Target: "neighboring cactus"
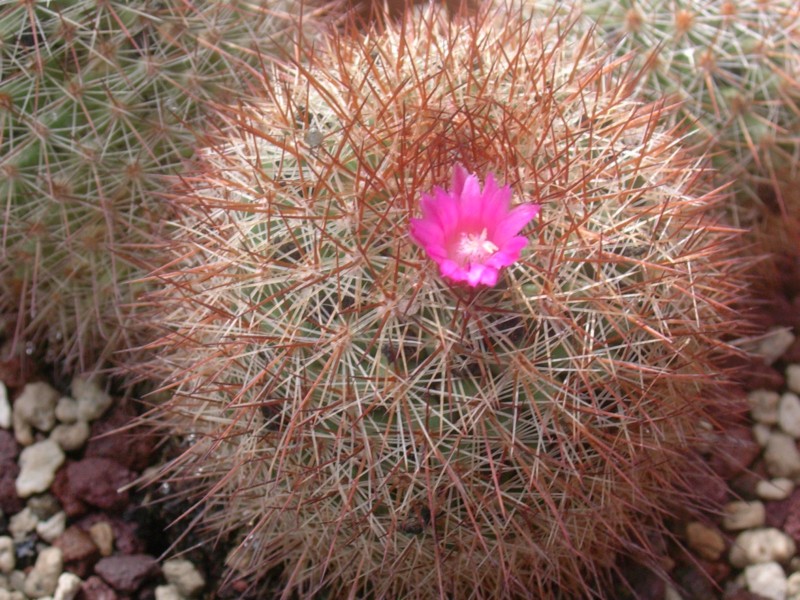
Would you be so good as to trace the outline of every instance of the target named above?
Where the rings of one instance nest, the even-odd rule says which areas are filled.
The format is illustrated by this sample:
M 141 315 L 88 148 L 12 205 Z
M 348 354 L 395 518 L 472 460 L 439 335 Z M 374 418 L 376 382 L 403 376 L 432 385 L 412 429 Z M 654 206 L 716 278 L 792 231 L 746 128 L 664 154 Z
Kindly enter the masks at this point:
M 733 210 L 743 222 L 750 224 L 762 213 L 751 211 L 763 185 L 780 194 L 780 171 L 794 167 L 800 155 L 800 7 L 795 0 L 582 0 L 584 13 L 597 22 L 600 34 L 621 54 L 633 52 L 639 67 L 649 63 L 646 76 L 641 79 L 640 90 L 652 98 L 674 97 L 683 103 L 681 113 L 689 127 L 698 131 L 691 139 L 700 144 L 700 151 L 710 151 L 723 183 L 731 183 L 738 198 Z
M 159 232 L 166 214 L 152 193 L 163 188 L 162 175 L 178 172 L 182 160 L 193 154 L 193 127 L 203 101 L 226 98 L 226 88 L 234 86 L 239 64 L 231 55 L 248 56 L 257 64 L 256 50 L 266 52 L 295 32 L 296 5 L 290 1 L 241 4 L 206 0 L 192 4 L 149 0 L 96 2 L 88 0 L 64 2 L 11 2 L 0 8 L 0 196 L 3 234 L 0 240 L 0 311 L 19 314 L 14 338 L 67 368 L 89 369 L 103 363 L 115 349 L 136 344 L 136 333 L 126 331 L 129 310 L 142 286 L 127 286 L 141 276 L 135 266 L 150 234 Z M 305 23 L 314 22 L 310 11 Z
M 258 589 L 259 579 L 281 566 L 285 597 L 494 598 L 598 595 L 618 551 L 645 557 L 654 551 L 648 541 L 670 507 L 692 503 L 683 482 L 693 443 L 711 426 L 708 414 L 727 409 L 716 388 L 726 381 L 712 362 L 729 351 L 721 340 L 743 326 L 731 306 L 740 299 L 744 264 L 734 254 L 735 235 L 715 221 L 720 195 L 705 188 L 703 174 L 661 123 L 672 116 L 663 105 L 638 103 L 624 61 L 608 64 L 589 38 L 574 35 L 566 23 L 524 20 L 492 8 L 475 20 L 448 21 L 431 10 L 362 38 L 335 37 L 308 50 L 299 63 L 276 62 L 265 67 L 260 102 L 222 109 L 215 127 L 227 141 L 206 148 L 194 173 L 170 197 L 180 219 L 164 254 L 147 323 L 166 332 L 151 363 L 140 365 L 143 376 L 159 378 L 175 395 L 151 412 L 149 421 L 185 437 L 186 450 L 165 469 L 162 477 L 198 501 L 211 540 L 240 533 L 241 545 L 228 557 L 231 567 Z M 448 183 L 458 162 L 484 180 L 490 171 L 512 186 L 514 201 L 541 203 L 543 213 L 523 232 L 532 237 L 519 262 L 504 269 L 495 288 L 450 285 L 408 234 L 410 219 L 421 215 L 420 197 Z

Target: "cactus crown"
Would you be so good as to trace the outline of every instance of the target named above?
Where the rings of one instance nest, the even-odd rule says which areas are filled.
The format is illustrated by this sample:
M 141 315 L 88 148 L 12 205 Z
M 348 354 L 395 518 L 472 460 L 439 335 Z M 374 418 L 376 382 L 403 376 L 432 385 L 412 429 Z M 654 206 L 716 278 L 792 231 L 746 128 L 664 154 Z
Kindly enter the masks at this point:
M 659 126 L 669 109 L 636 101 L 624 62 L 609 62 L 566 24 L 490 10 L 476 19 L 450 22 L 433 9 L 359 39 L 336 38 L 307 52 L 301 61 L 271 62 L 257 86 L 262 100 L 222 110 L 217 142 L 203 151 L 199 167 L 171 196 L 180 217 L 175 244 L 157 273 L 164 290 L 151 296 L 154 322 L 169 331 L 147 373 L 161 375 L 176 394 L 150 416 L 194 441 L 168 470 L 176 482 L 199 493 L 212 531 L 247 533 L 229 564 L 254 577 L 272 565 L 286 564 L 284 585 L 310 597 L 325 585 L 338 597 L 351 592 L 386 597 L 462 597 L 545 596 L 556 590 L 589 594 L 630 530 L 662 515 L 675 492 L 686 450 L 714 398 L 709 363 L 726 349 L 718 340 L 735 322 L 730 306 L 740 292 L 739 262 L 731 259 L 731 232 L 714 222 L 717 194 L 707 191 L 699 168 L 681 153 L 678 139 Z M 515 202 L 534 201 L 543 207 L 520 260 L 502 271 L 497 287 L 476 290 L 449 284 L 408 236 L 409 218 L 420 215 L 419 198 L 437 185 L 446 186 L 456 162 L 483 176 L 490 171 L 511 185 Z

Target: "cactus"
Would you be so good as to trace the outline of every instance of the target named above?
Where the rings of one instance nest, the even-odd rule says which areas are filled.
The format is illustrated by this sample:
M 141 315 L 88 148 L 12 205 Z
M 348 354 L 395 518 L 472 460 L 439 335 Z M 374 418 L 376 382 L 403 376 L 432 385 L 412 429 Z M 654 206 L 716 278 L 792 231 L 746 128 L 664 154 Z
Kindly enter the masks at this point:
M 723 183 L 732 183 L 737 196 L 733 212 L 742 223 L 751 224 L 762 214 L 756 210 L 765 186 L 780 194 L 781 172 L 795 165 L 800 147 L 800 10 L 794 0 L 719 0 L 712 2 L 701 0 L 582 0 L 582 12 L 598 23 L 599 31 L 620 54 L 635 53 L 639 65 L 647 65 L 647 76 L 642 78 L 640 89 L 653 98 L 671 95 L 684 102 L 680 114 L 696 132 L 695 138 L 701 152 L 710 152 Z
M 672 508 L 690 503 L 686 472 L 692 448 L 725 405 L 715 361 L 730 352 L 723 340 L 743 324 L 732 307 L 742 296 L 744 262 L 734 257 L 737 234 L 718 221 L 722 197 L 670 128 L 674 107 L 636 100 L 627 62 L 607 59 L 589 35 L 580 35 L 566 22 L 487 7 L 477 18 L 449 20 L 431 7 L 362 37 L 334 36 L 321 45 L 297 48 L 298 60 L 266 63 L 259 101 L 220 108 L 214 127 L 225 141 L 205 147 L 193 172 L 168 195 L 177 220 L 166 238 L 143 322 L 164 332 L 151 361 L 140 365 L 142 376 L 159 378 L 171 398 L 153 407 L 148 421 L 183 438 L 186 450 L 165 466 L 161 478 L 198 503 L 209 538 L 240 541 L 227 558 L 231 569 L 258 591 L 267 573 L 281 572 L 283 597 L 474 598 L 597 596 L 621 551 L 655 562 L 650 535 Z M 411 219 L 421 216 L 420 197 L 447 184 L 457 163 L 485 182 L 491 172 L 515 194 L 512 204 L 540 203 L 541 215 L 522 232 L 531 238 L 519 261 L 501 271 L 496 287 L 450 283 L 408 234 Z
M 87 370 L 105 363 L 116 349 L 135 345 L 139 336 L 126 328 L 131 307 L 143 287 L 126 283 L 142 278 L 138 268 L 145 242 L 167 216 L 152 192 L 162 189 L 164 174 L 177 172 L 193 151 L 192 131 L 203 103 L 225 98 L 243 64 L 232 57 L 258 59 L 257 52 L 269 52 L 297 28 L 280 9 L 296 10 L 291 2 L 258 2 L 245 5 L 208 1 L 193 4 L 139 0 L 134 2 L 73 0 L 66 2 L 7 2 L 0 10 L 0 195 L 3 219 L 0 249 L 0 311 L 18 314 L 15 340 L 69 369 Z M 317 17 L 308 9 L 307 24 Z

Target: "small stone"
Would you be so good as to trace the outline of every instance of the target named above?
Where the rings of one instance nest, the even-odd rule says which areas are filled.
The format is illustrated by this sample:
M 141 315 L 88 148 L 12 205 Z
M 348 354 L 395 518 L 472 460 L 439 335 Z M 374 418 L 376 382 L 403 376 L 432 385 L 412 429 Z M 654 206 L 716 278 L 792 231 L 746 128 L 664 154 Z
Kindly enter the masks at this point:
M 778 501 L 783 500 L 789 497 L 794 489 L 794 482 L 786 478 L 775 478 L 775 479 L 759 481 L 756 487 L 756 493 L 761 499 L 769 501 Z
M 780 426 L 783 431 L 795 438 L 800 438 L 800 397 L 791 392 L 786 392 L 781 396 L 778 408 L 778 421 Z
M 145 554 L 147 547 L 138 534 L 138 526 L 132 522 L 117 518 L 112 518 L 109 520 L 114 532 L 114 544 L 116 551 L 125 554 Z
M 17 494 L 24 499 L 32 494 L 46 491 L 53 481 L 56 472 L 65 460 L 65 455 L 59 446 L 53 441 L 48 439 L 29 446 L 22 451 L 19 458 L 20 472 L 15 482 Z
M 69 485 L 76 496 L 86 503 L 101 509 L 113 511 L 125 508 L 129 502 L 129 492 L 121 489 L 136 479 L 136 474 L 113 460 L 105 458 L 84 458 L 83 460 L 68 464 L 67 468 Z M 103 474 L 100 479 L 97 474 Z
M 59 577 L 62 572 L 63 567 L 62 554 L 60 549 L 53 547 L 47 547 L 41 551 L 32 570 L 28 574 L 25 581 L 23 592 L 30 598 L 40 598 L 53 595 L 56 589 Z
M 59 393 L 47 383 L 41 382 L 27 383 L 13 405 L 13 414 L 12 418 L 16 437 L 18 442 L 23 445 L 30 445 L 34 441 L 31 427 L 43 432 L 49 432 L 56 423 L 55 407 L 59 397 Z
M 743 568 L 749 565 L 771 562 L 784 563 L 794 556 L 796 549 L 794 541 L 780 530 L 773 528 L 762 528 L 745 531 L 739 534 L 731 547 L 729 558 L 730 563 L 737 568 Z
M 16 563 L 14 543 L 13 539 L 8 536 L 0 536 L 0 573 L 9 574 L 15 569 Z
M 671 585 L 667 584 L 664 595 L 663 600 L 683 600 L 683 598 L 679 592 Z
M 180 594 L 175 586 L 170 584 L 171 585 L 163 585 L 155 587 L 155 600 L 185 600 L 184 597 Z
M 790 574 L 787 580 L 786 600 L 800 600 L 800 573 L 796 572 Z
M 37 541 L 37 536 L 33 533 L 21 540 L 15 540 L 16 569 L 25 571 L 33 567 L 38 554 Z
M 65 512 L 60 511 L 45 521 L 40 521 L 36 526 L 36 532 L 39 537 L 47 543 L 51 543 L 65 531 L 67 517 Z
M 55 409 L 55 414 L 58 421 L 65 424 L 75 423 L 78 419 L 78 404 L 74 399 L 65 396 L 60 398 Z
M 63 556 L 63 560 L 69 571 L 73 572 L 80 576 L 86 576 L 90 574 L 95 564 L 99 557 L 99 551 L 89 535 L 77 526 L 73 525 L 64 530 L 66 531 L 54 541 L 53 545 L 61 549 Z
M 778 423 L 778 407 L 780 400 L 780 394 L 771 390 L 759 389 L 750 392 L 747 397 L 751 415 L 756 422 L 766 425 L 774 425 Z
M 141 425 L 132 425 L 137 415 L 130 403 L 121 402 L 114 405 L 112 409 L 102 419 L 92 423 L 90 439 L 85 448 L 84 457 L 109 458 L 117 462 L 132 471 L 140 472 L 150 464 L 150 457 L 158 441 L 153 430 Z
M 784 379 L 783 374 L 773 367 L 766 365 L 758 358 L 752 358 L 754 359 L 742 361 L 745 365 L 741 377 L 743 386 L 748 390 L 763 389 L 767 389 L 779 391 L 784 388 Z
M 117 600 L 118 597 L 114 590 L 110 587 L 99 577 L 95 576 L 91 576 L 81 585 L 81 593 L 84 600 Z
M 764 447 L 768 442 L 769 438 L 772 433 L 772 428 L 768 425 L 761 423 L 756 423 L 752 428 L 754 440 L 761 446 Z
M 61 507 L 56 498 L 52 495 L 48 493 L 36 495 L 29 498 L 26 505 L 38 518 L 40 521 L 48 519 L 57 513 L 61 511 Z
M 99 521 L 90 526 L 88 531 L 89 535 L 94 543 L 100 551 L 101 556 L 106 557 L 112 555 L 114 548 L 114 533 L 112 525 L 106 521 Z
M 755 459 L 762 453 L 762 449 L 753 438 L 752 429 L 747 426 L 730 425 L 726 427 L 724 431 L 710 437 L 714 450 L 708 464 L 711 468 L 716 477 L 710 477 L 705 473 L 699 482 L 702 486 L 702 480 L 719 479 L 730 480 L 748 469 Z
M 698 522 L 693 522 L 688 524 L 686 530 L 687 544 L 696 554 L 702 558 L 713 561 L 718 560 L 723 553 L 726 545 L 723 536 L 716 528 L 710 527 Z
M 73 461 L 67 458 L 66 466 L 58 470 L 51 486 L 50 491 L 57 499 L 69 518 L 74 518 L 83 515 L 88 511 L 88 507 L 75 493 L 70 484 L 68 477 L 69 466 Z
M 192 598 L 200 594 L 205 586 L 205 580 L 203 576 L 190 561 L 181 559 L 174 559 L 165 561 L 162 567 L 164 576 L 168 583 L 174 585 L 182 596 L 188 598 Z
M 158 563 L 154 557 L 147 555 L 129 555 L 127 556 L 112 556 L 101 559 L 95 566 L 95 572 L 116 591 L 127 594 L 132 594 L 149 578 L 158 573 Z
M 70 424 L 58 424 L 52 431 L 49 438 L 53 440 L 66 452 L 77 450 L 83 447 L 89 437 L 90 432 L 90 428 L 87 422 L 83 421 L 77 421 Z
M 764 451 L 764 459 L 769 473 L 772 477 L 796 479 L 800 474 L 800 452 L 797 448 L 795 439 L 787 434 L 779 432 L 773 432 L 768 441 Z
M 12 589 L 21 592 L 23 591 L 26 574 L 18 569 L 13 571 L 9 577 L 9 583 Z
M 768 600 L 785 600 L 787 592 L 787 578 L 781 566 L 775 562 L 768 562 L 766 563 L 748 566 L 744 571 L 744 578 L 748 590 Z
M 772 503 L 770 507 L 770 512 L 773 512 L 773 506 L 777 505 L 779 511 L 783 513 L 785 508 L 785 516 L 783 522 L 780 527 L 782 531 L 791 537 L 800 544 L 800 489 L 796 488 L 789 497 L 784 501 Z
M 76 574 L 65 572 L 59 576 L 53 598 L 53 600 L 73 600 L 81 588 L 83 582 Z
M 39 521 L 38 517 L 35 514 L 29 507 L 25 507 L 23 510 L 14 515 L 10 518 L 8 528 L 9 532 L 15 541 L 19 541 L 23 539 L 30 533 L 34 531 Z
M 4 382 L 0 381 L 0 428 L 9 429 L 12 424 L 12 410 L 10 402 L 9 403 L 7 388 Z
M 800 571 L 800 556 L 795 556 L 790 560 L 789 565 L 788 571 L 791 573 L 795 572 Z
M 734 501 L 725 505 L 722 523 L 723 528 L 729 531 L 738 531 L 760 527 L 764 525 L 766 516 L 764 504 L 760 501 L 745 502 L 741 501 Z
M 792 345 L 795 338 L 788 328 L 782 327 L 777 327 L 769 330 L 760 341 L 754 354 L 761 356 L 765 364 L 771 365 L 781 357 Z
M 96 381 L 90 380 L 80 377 L 76 377 L 72 380 L 71 387 L 71 391 L 72 397 L 76 400 L 78 407 L 78 419 L 88 422 L 92 421 L 98 418 L 111 406 L 112 402 L 111 396 L 100 388 Z
M 19 445 L 11 432 L 0 429 L 0 511 L 8 515 L 13 514 L 21 510 L 24 506 L 24 502 L 17 494 L 15 484 L 16 478 L 19 472 L 19 468 L 17 462 L 17 457 L 19 453 Z
M 792 364 L 787 367 L 785 372 L 786 378 L 786 385 L 790 391 L 800 395 L 800 364 Z

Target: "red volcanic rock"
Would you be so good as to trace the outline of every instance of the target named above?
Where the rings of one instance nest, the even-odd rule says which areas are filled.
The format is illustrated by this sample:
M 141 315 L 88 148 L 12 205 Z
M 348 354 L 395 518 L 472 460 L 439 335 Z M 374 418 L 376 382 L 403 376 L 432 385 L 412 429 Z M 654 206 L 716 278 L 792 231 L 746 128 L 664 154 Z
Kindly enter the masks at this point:
M 20 452 L 20 446 L 16 441 L 12 432 L 0 428 L 0 462 L 4 462 L 8 461 L 15 462 Z
M 73 518 L 85 514 L 88 509 L 87 505 L 76 495 L 70 484 L 68 477 L 68 467 L 73 461 L 67 460 L 66 465 L 58 470 L 49 491 L 57 498 L 67 516 Z
M 19 465 L 17 465 L 17 456 L 19 452 L 19 445 L 14 438 L 14 434 L 4 429 L 0 429 L 0 510 L 8 515 L 12 515 L 22 510 L 25 504 L 17 495 L 17 490 L 14 486 L 14 482 L 19 474 Z
M 15 514 L 24 508 L 24 503 L 17 495 L 15 484 L 15 480 L 19 473 L 19 469 L 16 459 L 19 453 L 19 446 L 10 431 L 0 430 L 0 510 L 7 515 Z
M 785 381 L 783 374 L 779 371 L 771 366 L 765 364 L 760 360 L 753 360 L 748 363 L 747 370 L 739 373 L 743 385 L 749 390 L 764 389 L 775 391 L 779 391 L 784 387 Z
M 71 463 L 66 467 L 68 484 L 74 496 L 90 505 L 104 510 L 117 511 L 124 509 L 129 504 L 129 493 L 119 489 L 132 482 L 136 478 L 136 474 L 114 460 L 106 458 L 87 458 Z
M 795 331 L 796 339 L 784 355 L 783 358 L 787 363 L 800 363 L 800 326 Z M 798 315 L 800 315 L 800 296 L 794 301 L 798 305 L 796 309 Z
M 759 482 L 769 478 L 765 463 L 762 459 L 757 459 L 748 469 L 743 471 L 730 480 L 729 484 L 735 495 L 745 500 L 757 499 L 756 488 Z
M 786 516 L 783 525 L 783 531 L 793 539 L 796 543 L 800 543 L 800 489 L 796 489 L 787 499 L 783 501 L 786 505 Z
M 114 538 L 114 546 L 119 553 L 129 555 L 145 553 L 146 545 L 143 540 L 138 537 L 137 532 L 137 525 L 132 522 L 126 521 L 116 516 L 99 513 L 93 513 L 85 517 L 78 522 L 77 526 L 88 533 L 89 529 L 96 523 L 103 521 L 108 523 L 112 527 Z
M 95 564 L 100 557 L 99 550 L 88 534 L 78 527 L 73 525 L 65 530 L 52 544 L 62 550 L 64 566 L 68 570 L 83 578 L 90 574 Z
M 106 416 L 92 424 L 90 438 L 84 454 L 85 458 L 109 458 L 114 460 L 130 470 L 140 472 L 148 466 L 151 454 L 157 440 L 154 434 L 141 425 L 122 430 L 131 423 L 136 416 L 135 412 L 129 403 L 122 403 L 115 406 Z
M 682 594 L 687 594 L 687 597 L 699 600 L 711 600 L 719 597 L 715 589 L 712 575 L 705 571 L 700 567 L 708 563 L 703 562 L 683 565 L 673 573 L 678 591 Z
M 24 349 L 19 344 L 15 345 L 12 342 L 8 341 L 0 347 L 0 381 L 3 381 L 9 390 L 9 396 L 12 396 L 11 392 L 16 389 L 31 381 L 31 376 L 34 370 L 34 362 L 22 354 Z
M 107 583 L 118 592 L 129 594 L 134 593 L 147 579 L 158 574 L 160 570 L 156 559 L 149 555 L 113 556 L 101 559 L 95 566 L 95 572 Z
M 91 576 L 87 580 L 83 582 L 78 598 L 84 600 L 117 600 L 118 597 L 115 591 L 99 577 L 95 576 Z
M 711 469 L 725 480 L 729 480 L 749 467 L 761 452 L 761 448 L 753 438 L 750 427 L 733 425 L 727 428 L 724 433 L 717 434 L 714 446 L 715 450 L 710 462 Z

